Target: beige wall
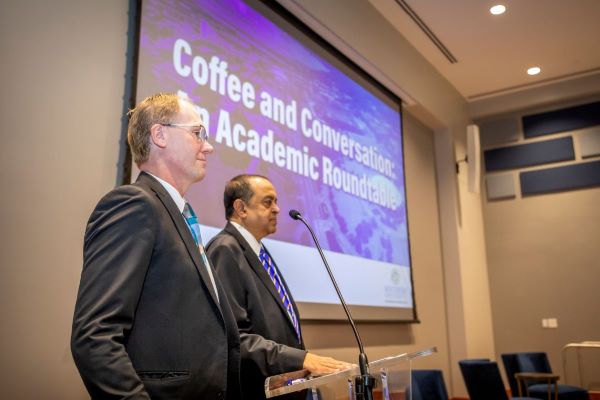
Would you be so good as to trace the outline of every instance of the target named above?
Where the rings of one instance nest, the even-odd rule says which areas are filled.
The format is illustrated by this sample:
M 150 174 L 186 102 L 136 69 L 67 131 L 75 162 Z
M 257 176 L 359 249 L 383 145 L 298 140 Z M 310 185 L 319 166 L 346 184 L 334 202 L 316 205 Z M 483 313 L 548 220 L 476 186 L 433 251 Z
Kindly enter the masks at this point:
M 86 219 L 98 199 L 118 182 L 126 66 L 128 5 L 126 1 L 13 0 L 3 2 L 0 20 L 1 80 L 5 95 L 1 113 L 3 143 L 0 172 L 4 191 L 0 209 L 2 225 L 1 279 L 2 339 L 0 394 L 13 399 L 43 398 L 48 399 L 87 398 L 68 349 L 71 320 L 81 267 L 82 238 Z M 481 248 L 481 207 L 477 196 L 466 194 L 454 171 L 455 152 L 464 152 L 463 133 L 469 118 L 462 98 L 383 18 L 362 0 L 346 0 L 341 10 L 334 2 L 305 1 L 301 3 L 322 27 L 324 36 L 334 33 L 379 78 L 411 96 L 412 102 L 404 113 L 409 214 L 415 288 L 420 324 L 359 324 L 370 359 L 437 345 L 440 353 L 417 362 L 417 366 L 443 369 L 451 390 L 457 395 L 464 394 L 461 377 L 456 371 L 456 360 L 494 351 L 489 334 L 489 298 L 485 284 L 485 264 Z M 308 324 L 304 330 L 310 348 L 353 361 L 356 352 L 349 327 L 341 324 Z
M 600 340 L 600 297 L 597 292 L 600 279 L 600 189 L 585 189 L 571 192 L 533 196 L 529 198 L 488 203 L 484 206 L 486 222 L 486 231 L 496 349 L 498 353 L 520 351 L 547 351 L 553 369 L 563 376 L 561 356 L 561 348 L 568 343 L 589 340 Z M 558 318 L 558 329 L 542 329 L 541 318 Z
M 3 1 L 0 16 L 1 83 L 3 98 L 0 112 L 2 124 L 1 182 L 3 191 L 0 208 L 2 237 L 0 292 L 2 312 L 0 372 L 0 397 L 7 399 L 69 399 L 86 398 L 86 393 L 72 361 L 69 348 L 70 329 L 82 258 L 82 238 L 87 218 L 98 199 L 116 184 L 125 76 L 128 6 L 126 1 L 117 0 L 103 1 Z
M 595 340 L 600 340 L 600 298 L 598 291 L 600 272 L 600 188 L 590 188 L 558 193 L 521 197 L 517 182 L 517 196 L 513 199 L 489 201 L 482 196 L 493 321 L 497 358 L 501 353 L 523 351 L 543 351 L 548 353 L 553 370 L 562 376 L 562 384 L 570 377 L 569 383 L 578 385 L 577 369 L 573 364 L 568 372 L 563 370 L 561 350 L 567 343 Z M 576 101 L 565 101 L 540 108 L 529 108 L 480 121 L 492 125 L 494 120 L 520 120 L 521 116 L 569 107 L 599 100 L 597 96 Z M 542 318 L 557 318 L 558 329 L 543 329 Z M 577 135 L 581 131 L 575 131 L 575 162 L 582 161 Z M 518 171 L 512 170 L 514 178 L 518 182 Z M 574 164 L 569 161 L 554 165 Z M 551 137 L 541 137 L 533 140 L 544 140 Z M 568 133 L 557 133 L 556 138 Z M 539 166 L 525 169 L 539 169 Z M 519 142 L 523 142 L 522 133 Z

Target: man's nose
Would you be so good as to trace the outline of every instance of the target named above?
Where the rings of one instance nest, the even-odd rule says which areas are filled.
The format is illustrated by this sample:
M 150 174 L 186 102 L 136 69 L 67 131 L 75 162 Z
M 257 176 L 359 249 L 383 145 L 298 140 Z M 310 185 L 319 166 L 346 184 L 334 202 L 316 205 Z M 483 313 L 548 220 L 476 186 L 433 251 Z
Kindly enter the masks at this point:
M 205 153 L 212 153 L 214 152 L 214 148 L 210 142 L 206 141 L 204 142 L 203 143 L 203 147 L 202 151 Z

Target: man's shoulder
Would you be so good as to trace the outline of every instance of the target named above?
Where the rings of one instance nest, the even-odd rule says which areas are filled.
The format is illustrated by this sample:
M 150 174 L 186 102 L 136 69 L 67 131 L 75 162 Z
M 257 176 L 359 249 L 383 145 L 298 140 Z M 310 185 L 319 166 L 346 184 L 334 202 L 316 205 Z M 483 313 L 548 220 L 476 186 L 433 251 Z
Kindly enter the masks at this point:
M 85 242 L 87 243 L 101 233 L 110 231 L 112 235 L 117 231 L 128 231 L 134 228 L 138 230 L 145 229 L 152 231 L 156 229 L 158 206 L 150 191 L 138 185 L 129 184 L 117 187 L 111 190 L 100 199 L 91 213 L 88 219 L 86 226 Z
M 90 215 L 88 223 L 99 219 L 103 220 L 112 216 L 118 216 L 122 218 L 135 218 L 135 215 L 144 220 L 151 217 L 158 208 L 158 199 L 149 186 L 137 183 L 118 186 L 106 193 L 97 203 Z
M 222 230 L 216 235 L 212 238 L 206 247 L 207 251 L 213 250 L 223 246 L 228 247 L 236 246 L 239 247 L 240 245 L 238 239 L 226 228 Z
M 132 183 L 118 186 L 112 189 L 101 198 L 98 203 L 99 206 L 107 202 L 124 201 L 128 200 L 132 202 L 139 201 L 150 201 L 155 196 L 152 196 L 152 190 L 146 185 L 138 183 Z
M 237 236 L 226 227 L 214 237 L 209 242 L 206 247 L 206 252 L 222 280 L 230 280 L 228 279 L 243 280 L 242 275 L 247 274 L 249 262 L 244 247 Z

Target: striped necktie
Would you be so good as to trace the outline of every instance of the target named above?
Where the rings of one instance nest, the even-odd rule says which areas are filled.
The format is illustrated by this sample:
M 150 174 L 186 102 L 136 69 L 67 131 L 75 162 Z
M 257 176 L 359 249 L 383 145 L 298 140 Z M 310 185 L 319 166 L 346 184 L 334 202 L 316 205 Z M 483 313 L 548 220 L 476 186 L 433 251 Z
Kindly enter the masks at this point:
M 282 283 L 271 258 L 262 246 L 259 253 L 259 258 L 263 266 L 269 275 L 282 302 L 284 307 L 286 310 L 295 330 L 299 343 L 301 342 L 301 336 L 298 321 L 291 302 Z
M 203 246 L 201 237 L 200 228 L 197 217 L 192 208 L 190 204 L 186 202 L 182 213 L 184 217 L 196 244 L 199 250 L 204 264 L 207 270 L 215 293 L 218 301 L 219 299 L 218 294 L 213 274 Z

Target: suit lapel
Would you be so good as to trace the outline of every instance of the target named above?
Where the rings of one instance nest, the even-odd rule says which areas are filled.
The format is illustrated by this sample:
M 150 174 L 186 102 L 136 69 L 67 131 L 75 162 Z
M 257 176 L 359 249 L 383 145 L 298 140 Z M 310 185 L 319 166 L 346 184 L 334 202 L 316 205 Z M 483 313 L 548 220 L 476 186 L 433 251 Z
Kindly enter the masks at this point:
M 281 298 L 277 292 L 273 283 L 268 273 L 251 247 L 239 232 L 232 224 L 228 222 L 224 230 L 235 238 L 238 242 L 248 263 L 261 282 L 273 298 L 287 319 L 291 328 L 295 332 L 293 324 L 287 311 L 284 307 Z M 289 290 L 277 268 L 276 268 L 282 283 L 285 288 L 297 316 L 298 314 L 296 309 Z M 274 263 L 276 262 L 271 258 Z
M 169 214 L 180 236 L 184 243 L 189 254 L 192 259 L 201 279 L 208 290 L 215 304 L 219 304 L 206 267 L 203 262 L 199 250 L 185 221 L 177 206 L 170 195 L 159 182 L 146 173 L 142 172 L 138 178 L 137 182 L 141 182 L 147 184 L 157 195 Z

